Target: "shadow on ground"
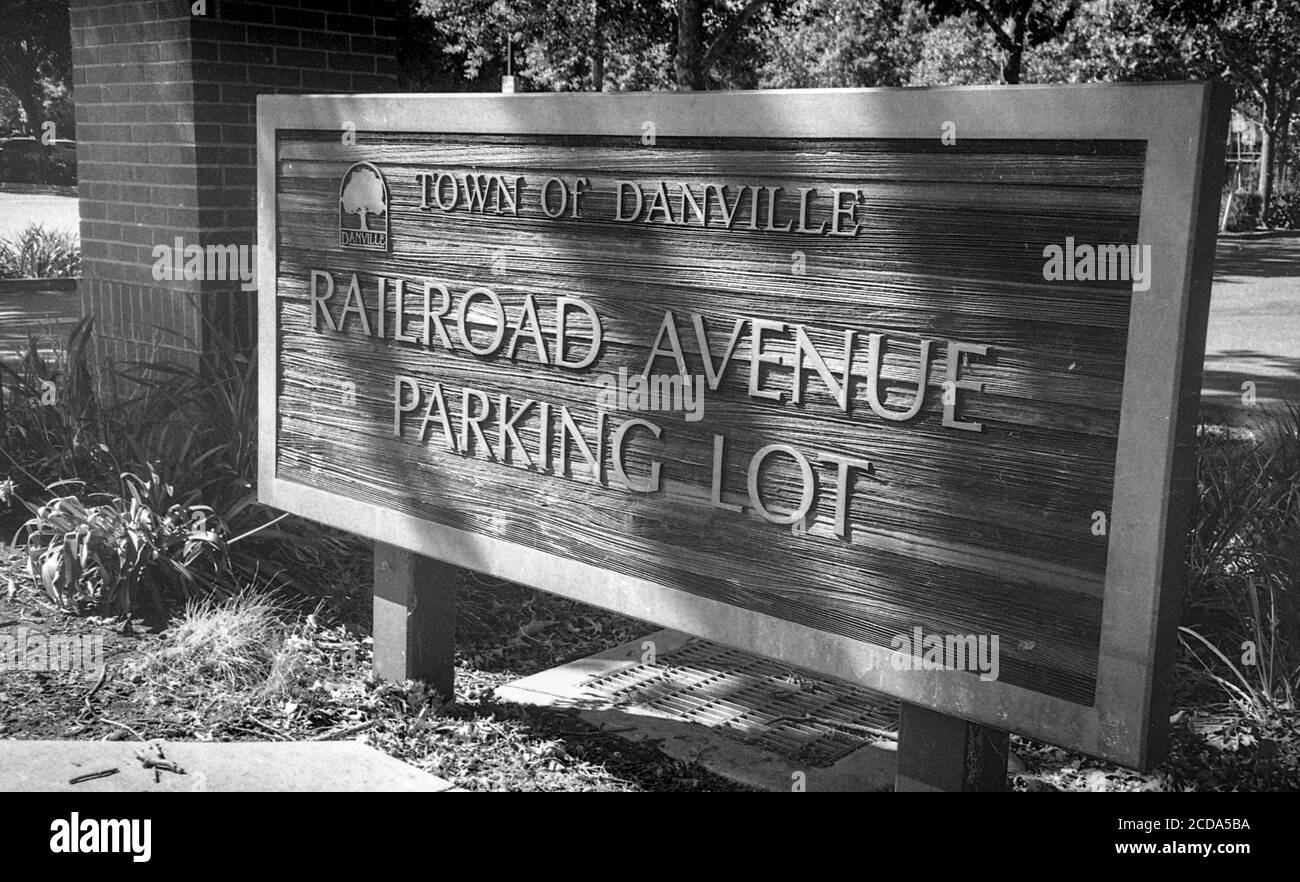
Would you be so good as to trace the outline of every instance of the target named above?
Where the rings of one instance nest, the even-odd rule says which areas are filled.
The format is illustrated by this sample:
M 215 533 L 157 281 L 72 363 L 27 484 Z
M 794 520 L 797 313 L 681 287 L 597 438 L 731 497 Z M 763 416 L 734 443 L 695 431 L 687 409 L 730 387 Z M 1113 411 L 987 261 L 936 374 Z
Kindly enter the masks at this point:
M 1216 248 L 1215 278 L 1218 282 L 1224 277 L 1269 278 L 1300 277 L 1300 234 L 1288 231 L 1248 237 L 1221 237 Z
M 1232 350 L 1206 355 L 1202 387 L 1202 401 L 1207 404 L 1241 406 L 1246 404 L 1245 397 L 1252 383 L 1254 396 L 1257 401 L 1273 400 L 1300 404 L 1300 355 L 1279 355 L 1247 350 Z M 1295 343 L 1300 350 L 1300 339 Z
M 1285 404 L 1300 405 L 1300 233 L 1284 232 L 1221 237 L 1218 243 L 1202 388 L 1202 402 L 1207 419 L 1236 422 L 1251 412 L 1253 404 L 1275 408 Z

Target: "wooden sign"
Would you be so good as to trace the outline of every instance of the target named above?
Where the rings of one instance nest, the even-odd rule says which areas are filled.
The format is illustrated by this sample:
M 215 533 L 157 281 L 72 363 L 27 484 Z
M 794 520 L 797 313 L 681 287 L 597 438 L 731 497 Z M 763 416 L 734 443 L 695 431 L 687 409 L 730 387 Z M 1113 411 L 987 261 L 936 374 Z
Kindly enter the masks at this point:
M 259 99 L 261 498 L 273 505 L 407 550 L 560 594 L 854 682 L 942 712 L 1142 767 L 1162 756 L 1182 565 L 1226 109 L 1222 92 L 1202 84 L 622 95 L 267 97 Z

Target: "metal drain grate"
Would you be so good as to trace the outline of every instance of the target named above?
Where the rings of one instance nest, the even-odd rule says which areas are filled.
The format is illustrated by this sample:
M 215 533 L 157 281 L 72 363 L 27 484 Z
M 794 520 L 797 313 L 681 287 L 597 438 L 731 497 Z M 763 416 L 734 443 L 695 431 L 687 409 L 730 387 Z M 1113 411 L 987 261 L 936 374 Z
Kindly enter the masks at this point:
M 773 662 L 694 638 L 677 648 L 661 653 L 653 663 L 644 663 L 616 673 L 596 676 L 583 683 L 583 689 L 617 705 L 643 708 L 666 718 L 726 729 L 747 743 L 759 745 L 793 762 L 824 769 L 857 749 L 880 739 L 880 731 L 896 731 L 899 711 L 896 699 L 803 674 Z

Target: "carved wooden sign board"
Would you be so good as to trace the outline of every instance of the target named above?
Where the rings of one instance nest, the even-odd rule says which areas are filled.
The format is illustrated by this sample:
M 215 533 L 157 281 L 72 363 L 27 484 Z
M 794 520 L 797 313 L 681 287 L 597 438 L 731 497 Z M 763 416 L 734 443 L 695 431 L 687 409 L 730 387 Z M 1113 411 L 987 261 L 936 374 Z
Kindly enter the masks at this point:
M 1180 580 L 1225 116 L 1221 91 L 1198 83 L 1125 86 L 604 95 L 265 97 L 259 100 L 261 499 L 353 533 L 811 669 L 947 713 L 1141 767 L 1161 757 Z

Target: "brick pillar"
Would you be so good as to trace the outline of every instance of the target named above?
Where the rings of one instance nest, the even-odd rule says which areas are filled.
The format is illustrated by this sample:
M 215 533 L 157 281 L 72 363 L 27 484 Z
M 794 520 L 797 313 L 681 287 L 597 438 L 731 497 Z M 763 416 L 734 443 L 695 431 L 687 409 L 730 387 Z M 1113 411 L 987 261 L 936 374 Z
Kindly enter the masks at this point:
M 80 290 L 83 313 L 95 315 L 101 362 L 164 358 L 187 361 L 209 344 L 212 329 L 252 341 L 253 293 L 242 291 L 239 280 L 154 278 L 155 245 L 244 246 L 256 251 L 255 101 L 259 93 L 391 92 L 396 88 L 393 7 L 389 0 L 302 0 L 298 2 L 257 2 L 253 0 L 71 0 L 71 10 L 83 266 Z

